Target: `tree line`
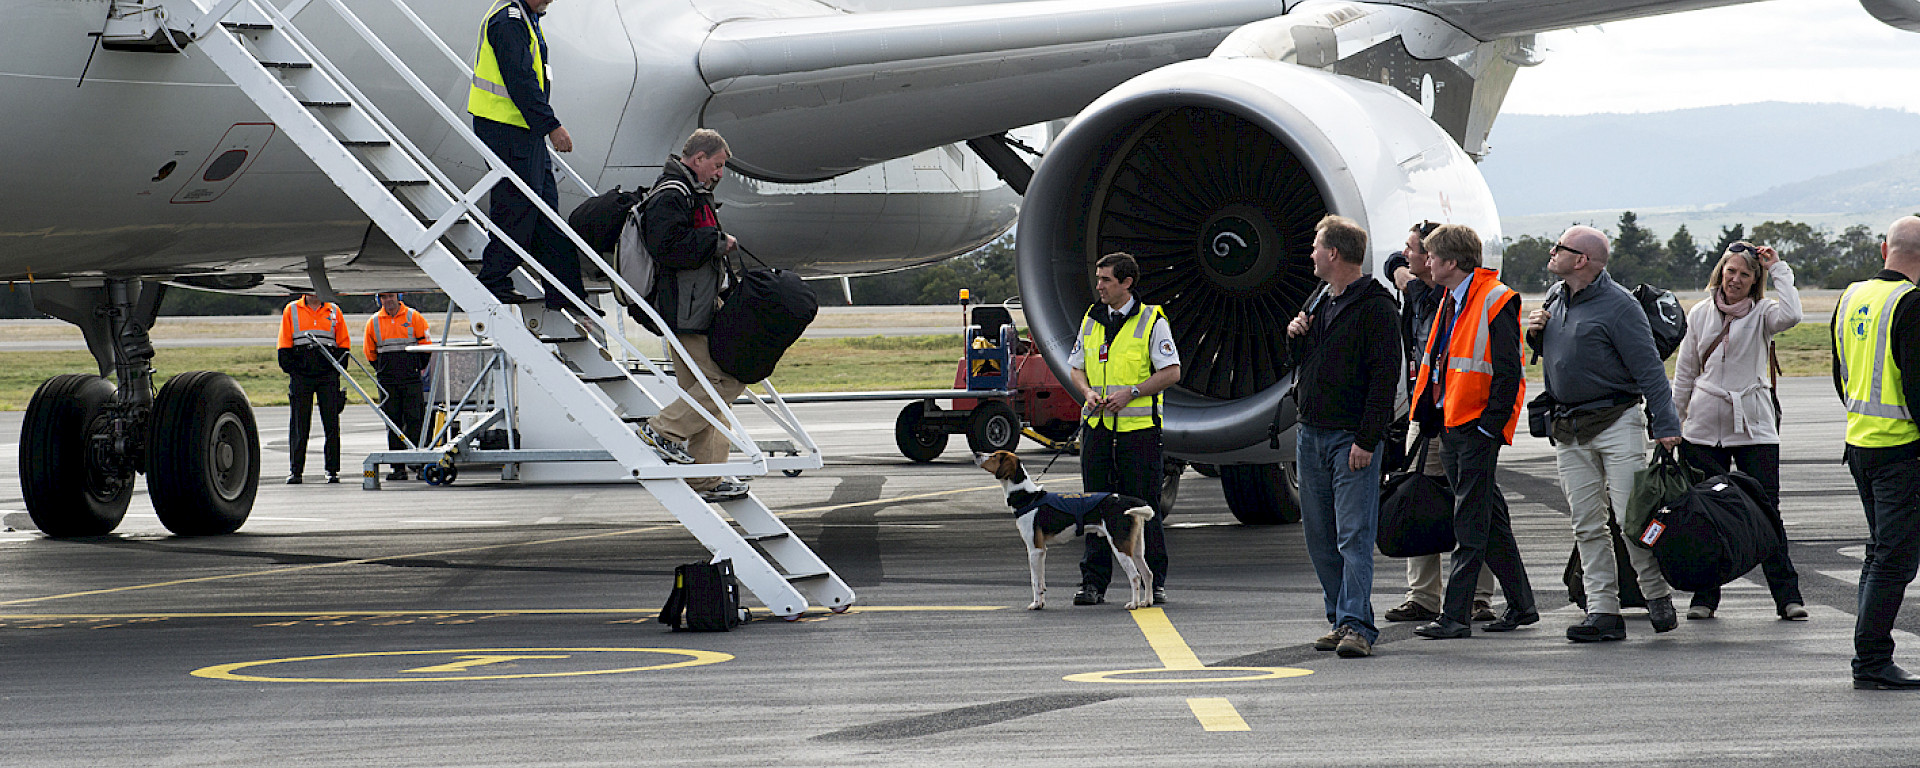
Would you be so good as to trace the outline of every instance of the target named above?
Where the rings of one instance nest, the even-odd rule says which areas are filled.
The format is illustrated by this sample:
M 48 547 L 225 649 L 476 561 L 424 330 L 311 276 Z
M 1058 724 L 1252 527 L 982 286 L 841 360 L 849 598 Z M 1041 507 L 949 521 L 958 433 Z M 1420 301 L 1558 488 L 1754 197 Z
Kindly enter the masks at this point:
M 1774 247 L 1794 271 L 1798 287 L 1840 288 L 1873 275 L 1883 267 L 1879 237 L 1866 225 L 1852 225 L 1836 235 L 1830 229 L 1792 221 L 1766 221 L 1748 231 L 1743 223 L 1724 227 L 1712 242 L 1699 242 L 1683 223 L 1664 243 L 1651 231 L 1638 224 L 1636 213 L 1624 211 L 1613 233 L 1608 271 L 1616 282 L 1629 287 L 1643 283 L 1678 291 L 1702 289 L 1726 248 L 1737 240 Z M 1524 292 L 1544 292 L 1557 278 L 1545 268 L 1556 238 L 1524 235 L 1506 239 L 1501 281 Z

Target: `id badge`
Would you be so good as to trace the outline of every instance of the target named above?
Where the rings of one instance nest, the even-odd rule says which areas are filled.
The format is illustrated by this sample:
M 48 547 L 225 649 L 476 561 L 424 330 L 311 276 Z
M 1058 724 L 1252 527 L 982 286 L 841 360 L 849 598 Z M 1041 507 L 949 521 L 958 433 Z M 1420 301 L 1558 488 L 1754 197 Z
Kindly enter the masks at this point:
M 1104 363 L 1108 362 L 1109 358 L 1109 352 L 1110 344 L 1104 344 L 1099 348 L 1098 355 L 1098 361 Z

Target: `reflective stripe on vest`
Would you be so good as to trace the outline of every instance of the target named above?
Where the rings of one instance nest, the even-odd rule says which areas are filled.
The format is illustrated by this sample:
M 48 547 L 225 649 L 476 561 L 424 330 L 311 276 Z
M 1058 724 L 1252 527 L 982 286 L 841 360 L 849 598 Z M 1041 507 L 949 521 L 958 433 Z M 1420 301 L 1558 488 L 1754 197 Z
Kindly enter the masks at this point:
M 1846 443 L 1861 447 L 1890 447 L 1920 440 L 1920 425 L 1916 425 L 1904 396 L 1902 370 L 1890 357 L 1892 318 L 1900 299 L 1917 287 L 1911 282 L 1874 279 L 1853 284 L 1843 295 L 1835 316 L 1835 338 L 1847 413 Z
M 423 334 L 421 329 L 416 328 L 415 319 L 419 313 L 409 308 L 402 319 L 387 315 L 384 311 L 377 313 L 371 329 L 376 353 L 399 352 L 416 343 L 417 339 Z M 394 330 L 404 330 L 405 334 L 388 337 L 386 332 L 390 323 L 394 324 Z M 424 318 L 420 326 L 424 326 Z
M 509 7 L 517 6 L 516 0 L 496 0 L 482 20 L 470 87 L 468 110 L 471 115 L 522 128 L 530 128 L 518 105 L 514 104 L 504 82 L 498 62 L 487 35 L 487 28 L 494 15 Z M 541 50 L 542 38 L 530 15 L 523 10 L 521 16 L 528 29 L 534 72 L 543 91 L 549 88 L 549 76 Z
M 1449 369 L 1456 371 L 1468 371 L 1492 376 L 1494 370 L 1488 351 L 1491 318 L 1496 314 L 1500 302 L 1513 291 L 1503 284 L 1496 284 L 1487 293 L 1482 302 L 1474 331 L 1474 343 L 1470 357 L 1449 356 Z M 1458 333 L 1460 329 L 1456 326 L 1453 333 Z
M 1124 323 L 1110 345 L 1105 343 L 1104 325 L 1093 319 L 1091 308 L 1082 321 L 1081 344 L 1089 385 L 1102 395 L 1118 393 L 1144 382 L 1153 372 L 1151 364 L 1151 328 L 1165 314 L 1160 306 L 1143 304 L 1139 312 Z M 1093 425 L 1119 432 L 1136 431 L 1156 426 L 1161 394 L 1133 398 L 1117 414 L 1103 413 L 1093 418 Z M 1100 362 L 1097 352 L 1104 344 L 1107 348 L 1107 362 Z
M 337 346 L 338 337 L 335 325 L 340 322 L 337 308 L 329 303 L 316 310 L 302 307 L 302 301 L 297 300 L 285 306 L 283 313 L 283 324 L 293 329 L 288 340 L 288 346 L 314 345 L 332 348 Z M 305 327 L 309 321 L 316 323 L 326 321 L 326 327 Z
M 1453 329 L 1448 339 L 1446 380 L 1442 408 L 1444 426 L 1451 428 L 1469 424 L 1481 418 L 1489 401 L 1494 372 L 1490 346 L 1491 323 L 1508 301 L 1519 301 L 1518 294 L 1499 282 L 1493 270 L 1476 269 L 1463 307 L 1454 320 L 1436 313 L 1413 393 L 1414 403 L 1422 402 L 1432 381 L 1432 346 L 1439 337 L 1440 322 L 1454 322 Z M 1511 443 L 1525 399 L 1524 378 L 1516 391 L 1513 409 L 1503 429 L 1505 441 Z

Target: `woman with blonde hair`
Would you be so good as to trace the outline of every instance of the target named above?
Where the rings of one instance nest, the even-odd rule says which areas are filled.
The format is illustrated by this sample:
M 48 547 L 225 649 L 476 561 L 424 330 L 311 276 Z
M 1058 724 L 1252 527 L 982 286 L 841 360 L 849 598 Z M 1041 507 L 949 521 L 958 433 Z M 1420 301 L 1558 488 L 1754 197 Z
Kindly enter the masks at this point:
M 1800 324 L 1803 313 L 1792 270 L 1771 247 L 1740 241 L 1730 244 L 1709 278 L 1708 296 L 1689 312 L 1687 333 L 1678 351 L 1672 397 L 1683 424 L 1680 459 L 1711 476 L 1734 468 L 1757 479 L 1768 493 L 1763 505 L 1783 545 L 1761 564 L 1780 618 L 1801 621 L 1808 616 L 1789 554 L 1779 506 L 1779 440 L 1777 402 L 1770 388 L 1772 336 Z M 1687 619 L 1711 619 L 1719 606 L 1719 588 L 1693 593 Z M 1778 298 L 1768 298 L 1764 287 L 1770 278 Z

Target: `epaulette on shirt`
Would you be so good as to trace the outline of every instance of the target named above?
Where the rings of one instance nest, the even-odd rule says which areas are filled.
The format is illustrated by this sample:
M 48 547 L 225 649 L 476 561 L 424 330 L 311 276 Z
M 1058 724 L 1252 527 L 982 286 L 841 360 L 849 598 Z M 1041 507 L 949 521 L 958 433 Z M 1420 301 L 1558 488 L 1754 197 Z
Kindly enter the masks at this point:
M 520 10 L 517 5 L 509 5 L 505 10 L 508 18 L 517 20 L 523 18 Z

